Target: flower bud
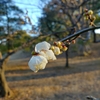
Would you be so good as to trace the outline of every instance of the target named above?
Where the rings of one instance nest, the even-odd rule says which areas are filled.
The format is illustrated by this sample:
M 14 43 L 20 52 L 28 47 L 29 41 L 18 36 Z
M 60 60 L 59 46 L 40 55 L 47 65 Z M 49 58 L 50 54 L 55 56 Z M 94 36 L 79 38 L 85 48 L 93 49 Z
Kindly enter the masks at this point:
M 62 45 L 63 44 L 59 41 L 60 42 L 57 42 L 58 47 Z
M 58 55 L 62 53 L 59 48 L 60 47 L 55 46 L 55 47 L 53 51 L 55 55 Z
M 51 50 L 54 50 L 54 46 L 51 46 Z
M 61 50 L 66 51 L 68 48 L 65 46 L 63 46 L 63 49 Z
M 91 10 L 89 10 L 88 13 L 89 15 L 93 15 L 93 11 Z
M 86 12 L 88 12 L 88 9 L 83 10 Z
M 72 43 L 75 44 L 77 42 L 74 40 L 72 40 Z
M 61 50 L 63 48 L 61 44 L 60 46 L 58 46 Z
M 54 42 L 54 45 L 57 46 L 57 42 Z

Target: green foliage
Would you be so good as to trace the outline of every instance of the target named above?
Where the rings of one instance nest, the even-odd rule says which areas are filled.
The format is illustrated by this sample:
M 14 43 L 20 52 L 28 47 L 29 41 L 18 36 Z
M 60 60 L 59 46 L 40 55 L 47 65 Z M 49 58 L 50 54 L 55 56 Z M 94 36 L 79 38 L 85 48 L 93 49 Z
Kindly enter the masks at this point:
M 67 16 L 68 15 L 63 14 L 58 11 L 61 9 L 57 9 L 53 6 L 55 5 L 50 5 L 49 2 L 46 6 L 45 8 L 44 6 L 43 15 L 39 20 L 39 25 L 41 28 L 42 33 L 44 34 L 48 34 L 53 32 L 57 32 L 66 30 L 67 22 L 68 20 L 69 22 L 69 20 Z
M 6 39 L 5 42 L 0 44 L 0 51 L 5 52 L 9 51 L 7 50 L 12 50 L 17 48 L 23 44 L 29 41 L 31 38 L 26 32 L 21 30 L 22 31 L 18 31 L 17 34 L 12 37 L 9 37 L 9 39 Z
M 93 0 L 93 2 L 91 2 L 92 8 L 93 10 L 97 12 L 98 11 L 100 10 L 100 0 Z
M 91 9 L 96 12 L 100 11 L 100 7 L 96 7 L 97 4 L 99 6 L 100 1 L 98 0 L 89 0 L 89 1 L 87 0 L 85 4 L 84 2 L 80 8 L 79 6 L 78 8 L 78 6 L 70 3 L 71 0 L 60 0 L 61 1 L 57 0 L 52 0 L 47 4 L 45 5 L 43 11 L 43 15 L 39 20 L 39 25 L 41 28 L 42 33 L 45 34 L 49 34 L 54 32 L 54 33 L 66 30 L 67 29 L 69 30 L 68 32 L 59 34 L 59 37 L 60 39 L 65 37 L 70 33 L 70 28 L 74 26 L 76 29 L 76 31 L 80 29 L 80 30 L 85 28 L 89 26 L 90 22 L 85 20 L 84 19 L 81 14 L 82 14 L 85 8 L 90 9 Z M 88 40 L 87 37 L 88 33 L 84 33 L 86 34 L 82 35 L 83 38 L 86 38 L 86 41 L 83 41 L 83 39 L 79 39 L 77 43 L 84 46 L 85 45 L 90 44 L 90 40 L 91 36 L 89 36 Z M 73 0 L 71 1 L 75 2 L 73 1 L 77 2 L 78 5 L 80 5 L 82 4 L 78 4 L 83 2 L 86 0 L 83 0 L 79 1 Z M 100 17 L 97 13 L 97 18 L 95 22 L 96 23 L 100 22 Z M 49 39 L 47 38 L 46 40 L 48 41 Z M 60 2 L 62 1 L 63 3 Z M 74 7 L 75 9 L 72 8 Z M 94 3 L 95 2 L 97 3 Z M 76 6 L 76 9 L 75 7 Z
M 96 14 L 96 19 L 95 23 L 97 24 L 100 23 L 100 15 Z
M 7 46 L 4 44 L 0 44 L 0 50 L 2 53 L 3 55 L 6 51 L 7 53 Z
M 18 31 L 16 36 L 14 37 L 12 41 L 13 43 L 14 48 L 21 46 L 22 44 L 30 40 L 32 38 L 24 31 Z
M 0 3 L 0 21 L 1 19 L 0 29 L 0 31 L 1 29 L 0 34 L 4 34 L 5 33 L 9 34 L 15 31 L 16 30 L 17 30 L 21 29 L 21 25 L 19 23 L 19 16 L 17 15 L 22 14 L 23 14 L 23 11 L 16 6 L 14 4 L 11 0 L 6 0 L 6 2 L 3 1 L 5 0 L 1 0 Z
M 20 19 L 19 15 L 23 15 L 23 11 L 16 6 L 14 4 L 12 1 L 13 0 L 6 0 L 6 2 L 3 0 L 1 0 L 0 3 L 0 21 L 1 19 L 0 28 L 0 43 L 1 41 L 0 46 L 0 51 L 3 52 L 3 53 L 9 51 L 7 50 L 12 50 L 19 47 L 20 46 L 25 43 L 29 41 L 31 37 L 24 31 L 21 30 L 22 26 L 23 25 L 19 23 L 23 20 Z M 2 43 L 3 39 L 5 39 L 4 43 L 3 41 Z

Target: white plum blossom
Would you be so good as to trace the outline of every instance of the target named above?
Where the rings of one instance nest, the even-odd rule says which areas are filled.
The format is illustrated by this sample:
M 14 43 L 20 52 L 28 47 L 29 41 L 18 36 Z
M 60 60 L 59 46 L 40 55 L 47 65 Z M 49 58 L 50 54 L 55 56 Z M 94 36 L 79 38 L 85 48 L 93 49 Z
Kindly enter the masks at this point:
M 44 41 L 42 42 L 41 42 L 37 44 L 36 44 L 35 48 L 35 52 L 39 52 L 43 50 L 49 50 L 51 46 L 48 42 Z
M 42 50 L 40 53 L 41 55 L 45 57 L 48 61 L 51 60 L 56 60 L 56 56 L 55 56 L 53 51 L 51 50 Z
M 46 58 L 41 55 L 35 55 L 33 56 L 32 56 L 28 63 L 30 69 L 35 72 L 38 72 L 38 70 L 43 69 L 44 69 L 46 65 L 48 62 Z
M 61 54 L 60 48 L 56 46 L 51 46 L 48 42 L 44 41 L 42 42 L 41 42 L 37 44 L 36 44 L 35 48 L 35 52 L 34 56 L 32 56 L 28 64 L 30 69 L 34 71 L 34 72 L 38 72 L 38 70 L 43 69 L 44 69 L 46 65 L 48 62 L 48 61 L 52 60 L 56 60 L 56 56 L 54 55 L 58 55 Z

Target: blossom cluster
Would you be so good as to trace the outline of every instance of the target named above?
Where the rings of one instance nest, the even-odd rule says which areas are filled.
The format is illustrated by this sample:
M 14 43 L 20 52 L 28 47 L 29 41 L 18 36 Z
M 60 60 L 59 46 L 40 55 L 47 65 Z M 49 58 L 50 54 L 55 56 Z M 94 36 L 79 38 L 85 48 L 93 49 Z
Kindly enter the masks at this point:
M 41 42 L 37 44 L 36 43 L 35 50 L 33 53 L 33 56 L 31 58 L 28 63 L 29 67 L 32 71 L 37 72 L 42 69 L 44 69 L 47 64 L 50 60 L 56 60 L 56 56 L 54 55 L 58 55 L 62 53 L 62 52 L 67 50 L 69 48 L 62 42 L 61 41 L 63 40 L 57 42 L 53 42 L 55 43 L 52 45 L 49 43 L 45 41 Z M 93 14 L 93 11 L 91 10 L 85 9 L 84 14 L 85 19 L 89 20 L 90 21 L 90 25 L 92 26 L 96 26 L 94 23 L 94 22 L 96 18 Z M 69 47 L 70 43 L 76 44 L 75 43 L 75 39 L 78 38 L 79 35 L 77 36 L 72 39 L 66 39 L 66 43 L 68 44 Z M 74 33 L 72 29 L 73 35 L 75 32 L 74 30 Z
M 56 60 L 56 56 L 54 55 L 58 55 L 62 53 L 62 51 L 66 51 L 68 49 L 65 45 L 64 43 L 59 41 L 60 42 L 54 42 L 54 45 L 50 46 L 52 45 L 48 43 L 49 42 L 44 41 L 42 42 L 41 42 L 37 44 L 36 44 L 35 48 L 35 52 L 33 52 L 33 56 L 31 58 L 28 63 L 29 67 L 32 71 L 37 72 L 42 69 L 44 69 L 47 64 L 50 60 Z
M 90 21 L 90 26 L 95 26 L 94 22 L 96 19 L 97 18 L 93 15 L 93 11 L 91 10 L 85 9 L 84 19 L 85 17 L 85 19 Z

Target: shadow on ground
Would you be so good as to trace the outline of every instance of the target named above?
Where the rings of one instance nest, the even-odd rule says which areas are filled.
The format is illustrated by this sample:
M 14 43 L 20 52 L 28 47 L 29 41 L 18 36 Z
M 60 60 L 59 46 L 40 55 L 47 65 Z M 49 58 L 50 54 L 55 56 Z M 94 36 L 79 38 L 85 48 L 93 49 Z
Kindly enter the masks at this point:
M 15 70 L 11 69 L 11 70 L 6 71 L 6 74 L 12 74 L 10 77 L 9 75 L 5 77 L 8 79 L 6 80 L 11 81 L 20 81 L 24 80 L 37 79 L 47 78 L 51 77 L 55 77 L 60 76 L 73 74 L 78 73 L 88 72 L 93 71 L 100 70 L 100 61 L 98 60 L 94 61 L 90 61 L 87 63 L 83 62 L 70 64 L 70 67 L 68 68 L 64 66 L 64 62 L 60 61 L 59 62 L 55 61 L 48 64 L 44 70 L 40 70 L 39 72 L 35 73 L 29 69 L 27 65 L 25 66 L 26 65 L 22 66 L 19 66 L 19 69 Z M 24 69 L 20 69 L 20 67 L 25 67 Z

